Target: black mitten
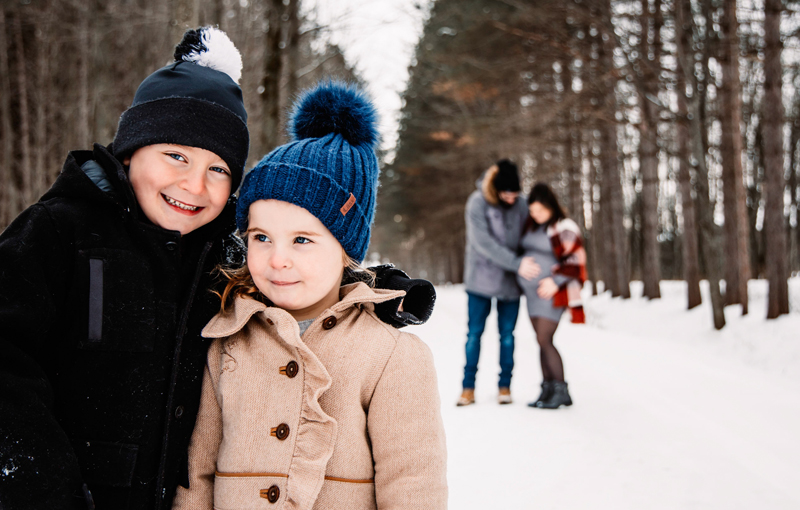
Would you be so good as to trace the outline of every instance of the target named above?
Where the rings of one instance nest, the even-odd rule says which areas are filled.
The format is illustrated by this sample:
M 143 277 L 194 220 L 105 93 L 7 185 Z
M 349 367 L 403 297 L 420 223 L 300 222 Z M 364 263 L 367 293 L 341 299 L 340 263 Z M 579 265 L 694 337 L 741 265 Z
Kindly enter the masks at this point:
M 382 321 L 398 329 L 408 325 L 419 325 L 424 323 L 431 317 L 436 297 L 435 289 L 431 283 L 423 279 L 410 279 L 406 273 L 390 264 L 367 268 L 376 275 L 375 288 L 406 291 L 406 296 L 375 305 L 375 312 Z M 403 310 L 398 310 L 402 301 Z

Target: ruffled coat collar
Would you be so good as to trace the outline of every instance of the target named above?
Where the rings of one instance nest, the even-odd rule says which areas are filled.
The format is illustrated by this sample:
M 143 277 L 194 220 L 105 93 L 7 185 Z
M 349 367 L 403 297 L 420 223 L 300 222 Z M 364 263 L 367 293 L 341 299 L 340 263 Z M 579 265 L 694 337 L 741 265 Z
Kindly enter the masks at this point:
M 203 330 L 203 336 L 210 338 L 222 338 L 234 335 L 245 327 L 252 320 L 263 320 L 271 331 L 270 336 L 275 335 L 282 341 L 293 347 L 304 370 L 302 400 L 294 453 L 288 475 L 286 509 L 297 510 L 311 510 L 324 483 L 326 467 L 334 451 L 338 432 L 338 422 L 323 410 L 320 404 L 320 397 L 331 387 L 332 379 L 328 371 L 316 355 L 300 337 L 298 324 L 290 314 L 284 310 L 249 298 L 237 297 L 232 307 L 216 315 Z M 324 320 L 332 316 L 345 316 L 352 307 L 372 307 L 376 304 L 403 296 L 405 292 L 371 288 L 360 282 L 340 287 L 340 301 L 322 313 L 314 320 Z

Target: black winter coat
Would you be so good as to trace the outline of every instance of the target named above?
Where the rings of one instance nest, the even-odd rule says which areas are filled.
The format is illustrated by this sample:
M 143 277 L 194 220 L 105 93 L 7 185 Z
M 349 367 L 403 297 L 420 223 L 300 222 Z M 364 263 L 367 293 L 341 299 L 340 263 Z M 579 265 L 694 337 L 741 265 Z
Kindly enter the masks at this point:
M 235 202 L 233 198 L 216 220 L 183 237 L 143 221 L 122 165 L 104 147 L 96 145 L 93 151 L 71 152 L 56 183 L 38 202 L 23 212 L 0 236 L 0 510 L 90 508 L 114 510 L 169 509 L 177 483 L 188 485 L 186 453 L 199 403 L 200 385 L 209 342 L 200 336 L 201 329 L 219 308 L 219 299 L 208 290 L 214 283 L 211 270 L 237 248 L 233 239 Z M 406 311 L 415 306 L 424 321 L 431 313 L 434 296 L 430 284 L 414 287 L 406 298 Z M 104 193 L 79 168 L 89 158 L 101 164 L 115 191 Z M 399 326 L 416 318 L 402 313 L 386 320 Z M 402 288 L 410 285 L 387 282 L 383 286 Z M 390 279 L 400 271 L 389 270 Z
M 0 502 L 5 510 L 36 508 L 88 508 L 89 490 L 98 509 L 123 509 L 168 508 L 177 482 L 186 483 L 185 453 L 198 405 L 198 390 L 208 343 L 200 337 L 201 329 L 218 308 L 218 299 L 208 291 L 212 284 L 210 270 L 224 258 L 226 234 L 234 231 L 234 204 L 232 200 L 217 219 L 185 237 L 143 221 L 121 164 L 104 148 L 96 145 L 94 151 L 71 152 L 57 181 L 39 202 L 22 213 L 0 236 L 0 463 Z M 115 192 L 103 193 L 79 167 L 91 157 L 104 168 Z

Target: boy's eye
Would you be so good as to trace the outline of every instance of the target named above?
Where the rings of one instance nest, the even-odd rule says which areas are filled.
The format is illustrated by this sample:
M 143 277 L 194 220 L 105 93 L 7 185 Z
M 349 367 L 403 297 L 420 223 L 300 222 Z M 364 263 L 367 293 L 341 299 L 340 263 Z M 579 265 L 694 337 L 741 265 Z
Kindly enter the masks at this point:
M 295 238 L 295 242 L 298 244 L 308 244 L 312 242 L 312 241 L 307 238 L 300 236 Z
M 209 169 L 213 172 L 219 173 L 221 174 L 230 175 L 230 174 L 229 170 L 223 167 L 212 167 Z
M 182 155 L 174 153 L 167 153 L 168 156 L 178 161 L 184 161 L 185 163 L 186 159 Z

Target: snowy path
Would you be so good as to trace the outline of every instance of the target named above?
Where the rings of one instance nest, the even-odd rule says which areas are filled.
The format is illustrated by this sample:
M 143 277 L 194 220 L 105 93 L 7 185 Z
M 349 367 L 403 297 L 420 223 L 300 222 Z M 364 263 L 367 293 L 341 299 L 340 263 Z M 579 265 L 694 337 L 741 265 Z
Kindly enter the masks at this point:
M 466 318 L 466 298 L 461 286 L 439 288 L 436 312 L 428 325 L 411 329 L 430 345 L 436 360 L 449 452 L 450 509 L 461 510 L 484 508 L 527 509 L 796 509 L 800 507 L 800 345 L 800 313 L 766 324 L 762 317 L 763 302 L 751 304 L 751 317 L 740 319 L 734 306 L 727 309 L 732 322 L 723 334 L 711 330 L 709 310 L 684 311 L 681 284 L 666 283 L 663 301 L 650 303 L 635 299 L 625 303 L 603 296 L 587 302 L 588 325 L 578 326 L 562 322 L 556 335 L 575 406 L 554 411 L 532 409 L 524 405 L 537 396 L 540 377 L 537 348 L 528 320 L 521 315 L 517 325 L 516 364 L 512 388 L 515 404 L 501 407 L 495 403 L 498 362 L 496 324 L 491 314 L 484 339 L 474 407 L 456 408 L 454 403 L 460 391 Z

